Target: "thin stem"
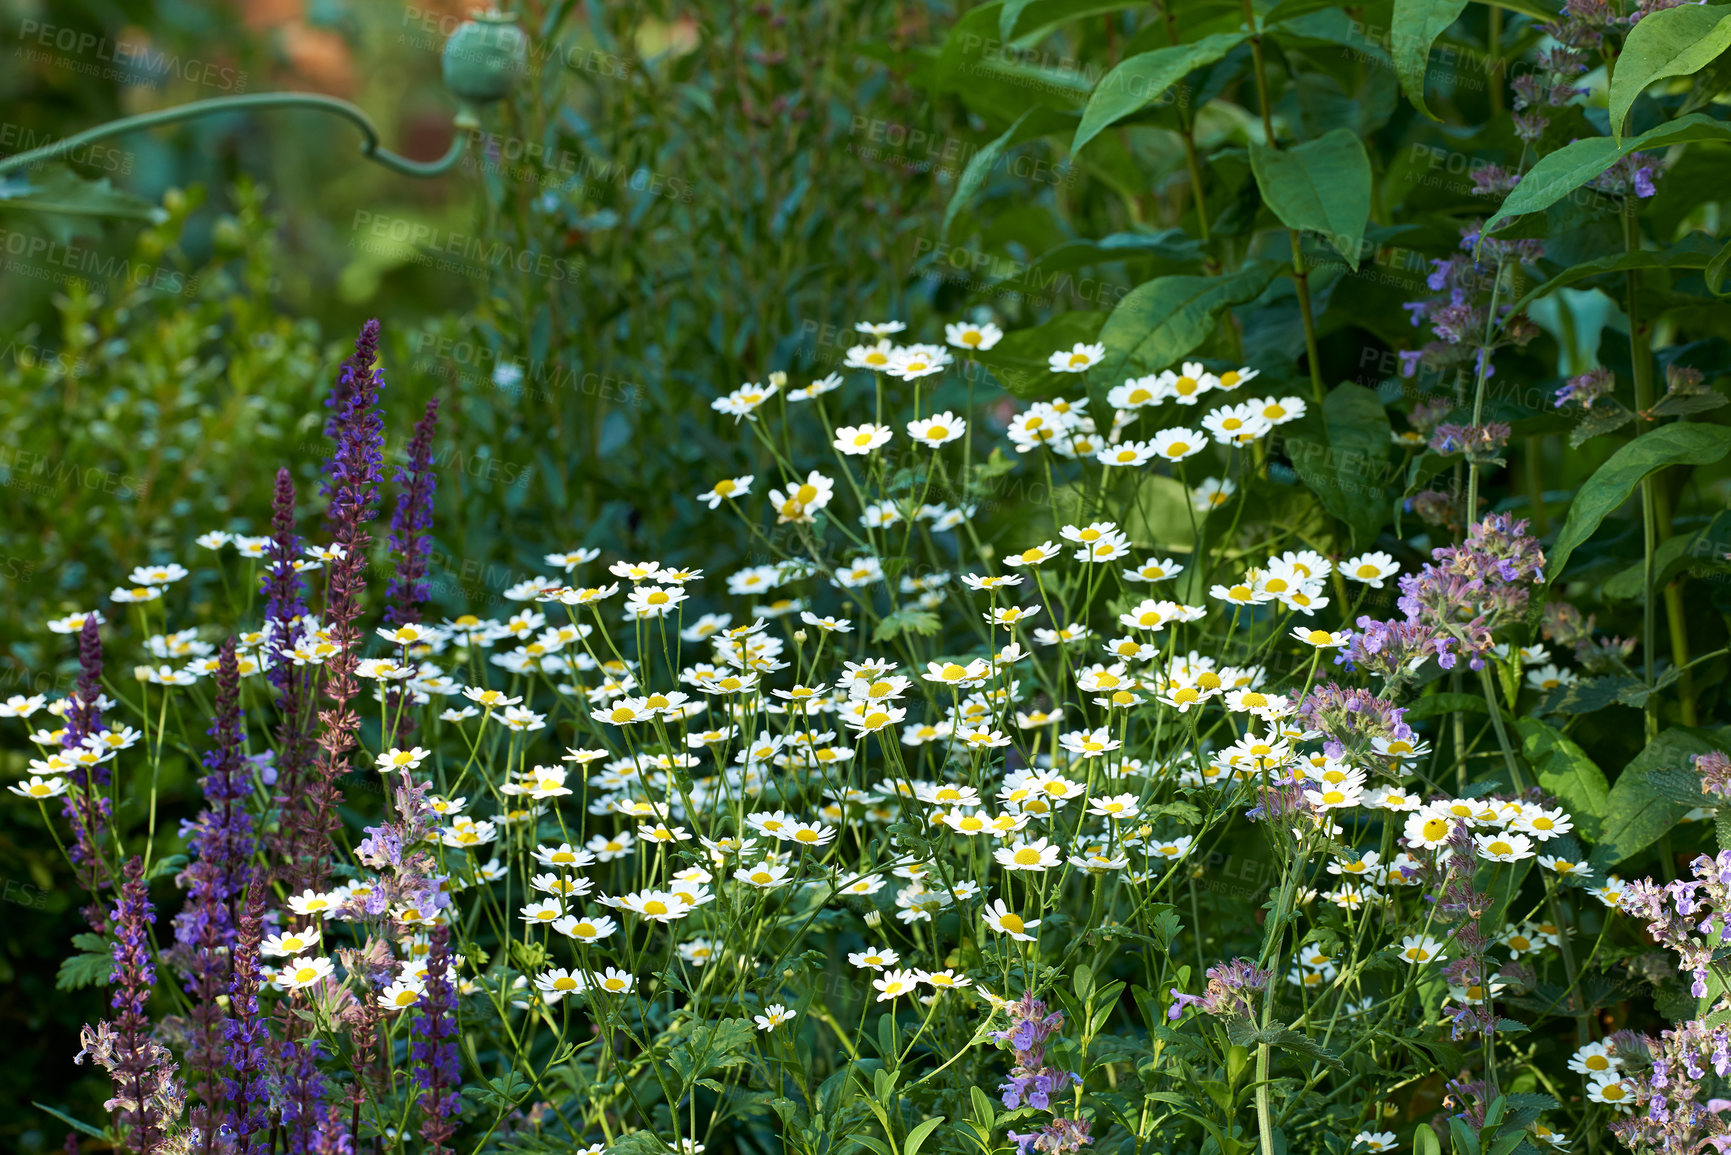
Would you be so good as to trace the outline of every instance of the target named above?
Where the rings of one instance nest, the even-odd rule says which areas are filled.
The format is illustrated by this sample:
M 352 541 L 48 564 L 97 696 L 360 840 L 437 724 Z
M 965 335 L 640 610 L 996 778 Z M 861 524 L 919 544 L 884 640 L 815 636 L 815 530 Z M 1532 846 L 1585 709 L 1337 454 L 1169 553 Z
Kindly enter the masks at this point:
M 308 93 L 259 93 L 214 98 L 115 120 L 55 142 L 0 160 L 0 175 L 62 157 L 96 141 L 177 122 L 249 109 L 298 108 L 332 113 L 353 123 L 363 135 L 361 155 L 401 174 L 419 177 L 436 177 L 455 167 L 467 147 L 469 133 L 458 131 L 445 155 L 436 161 L 421 162 L 408 159 L 382 146 L 380 133 L 370 117 L 357 106 L 334 97 Z

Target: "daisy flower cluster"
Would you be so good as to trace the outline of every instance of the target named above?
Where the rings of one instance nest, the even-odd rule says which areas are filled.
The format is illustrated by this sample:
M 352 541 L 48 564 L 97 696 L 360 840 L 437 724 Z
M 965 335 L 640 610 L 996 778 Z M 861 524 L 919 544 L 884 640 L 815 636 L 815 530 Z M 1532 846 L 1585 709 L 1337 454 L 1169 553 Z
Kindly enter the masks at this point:
M 1665 893 L 1600 874 L 1570 806 L 1514 773 L 1467 782 L 1470 753 L 1404 697 L 1464 656 L 1542 694 L 1554 690 L 1548 651 L 1500 640 L 1543 559 L 1521 524 L 1494 516 L 1412 568 L 1404 544 L 1351 552 L 1276 525 L 1212 551 L 1161 547 L 1113 471 L 1176 474 L 1205 451 L 1236 474 L 1236 512 L 1265 471 L 1267 434 L 1306 410 L 1297 397 L 1232 398 L 1259 374 L 1192 365 L 1108 387 L 1103 433 L 1085 395 L 1009 411 L 973 405 L 969 374 L 1003 338 L 994 325 L 951 324 L 942 345 L 897 344 L 892 322 L 864 324 L 841 372 L 798 386 L 778 372 L 714 401 L 759 454 L 691 499 L 742 551 L 651 556 L 558 541 L 484 615 L 432 604 L 414 571 L 431 521 L 431 406 L 393 480 L 392 581 L 381 607 L 365 599 L 372 518 L 383 497 L 376 349 L 364 335 L 336 390 L 327 543 L 302 541 L 287 470 L 259 553 L 222 530 L 198 536 L 199 556 L 139 566 L 106 605 L 48 623 L 79 646 L 80 685 L 61 700 L 16 694 L 0 706 L 38 748 L 14 794 L 36 801 L 92 894 L 115 893 L 184 844 L 184 911 L 161 961 L 188 993 L 185 1119 L 164 1100 L 149 1125 L 182 1134 L 264 1136 L 278 1115 L 303 1149 L 340 1128 L 400 1151 L 490 1129 L 460 1087 L 507 1088 L 574 1151 L 638 1134 L 647 1149 L 703 1150 L 756 1125 L 798 1132 L 823 1110 L 862 1133 L 905 1134 L 895 1096 L 930 1083 L 959 1096 L 982 1140 L 1047 1152 L 1178 1145 L 1287 1117 L 1383 1120 L 1411 1075 L 1410 1040 L 1482 1039 L 1478 1110 L 1514 1051 L 1501 1023 L 1538 1005 L 1583 965 L 1574 938 L 1629 909 L 1674 911 L 1662 935 L 1704 979 L 1712 962 L 1684 918 L 1730 867 Z M 115 816 L 145 801 L 182 750 L 197 758 L 203 802 L 177 844 L 161 829 L 134 839 Z M 1624 1069 L 1630 1045 L 1583 1037 L 1570 1062 L 1594 1111 L 1649 1101 Z M 981 511 L 1018 466 L 1043 480 L 1053 504 L 991 519 Z M 1258 1089 L 1182 1110 L 1196 1085 L 1232 1087 L 1253 1061 Z M 1398 579 L 1406 622 L 1352 615 Z M 1078 346 L 1050 364 L 1068 382 L 1102 362 L 1101 346 Z M 260 593 L 209 614 L 198 583 Z M 848 1106 L 829 1098 L 836 1078 L 870 1083 Z M 1194 421 L 1135 433 L 1169 404 Z M 1392 1150 L 1396 1133 L 1370 1127 L 1355 1147 Z M 113 652 L 137 656 L 132 679 L 113 676 Z M 1130 1084 L 1162 1107 L 1124 1109 Z M 95 903 L 92 934 L 117 922 Z

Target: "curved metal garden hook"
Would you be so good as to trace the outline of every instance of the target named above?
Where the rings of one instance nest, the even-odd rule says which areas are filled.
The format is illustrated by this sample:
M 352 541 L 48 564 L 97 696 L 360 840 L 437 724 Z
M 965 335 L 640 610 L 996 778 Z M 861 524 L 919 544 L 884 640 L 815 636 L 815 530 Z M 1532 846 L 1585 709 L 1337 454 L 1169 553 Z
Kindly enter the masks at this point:
M 354 104 L 327 95 L 304 93 L 261 93 L 214 98 L 112 121 L 61 140 L 0 160 L 0 175 L 66 155 L 90 143 L 135 131 L 216 114 L 247 109 L 290 108 L 314 109 L 338 115 L 355 125 L 363 135 L 362 156 L 398 173 L 421 178 L 437 177 L 451 170 L 463 155 L 469 138 L 461 115 L 457 120 L 457 133 L 445 155 L 438 160 L 425 162 L 411 160 L 383 147 L 378 129 L 369 116 Z

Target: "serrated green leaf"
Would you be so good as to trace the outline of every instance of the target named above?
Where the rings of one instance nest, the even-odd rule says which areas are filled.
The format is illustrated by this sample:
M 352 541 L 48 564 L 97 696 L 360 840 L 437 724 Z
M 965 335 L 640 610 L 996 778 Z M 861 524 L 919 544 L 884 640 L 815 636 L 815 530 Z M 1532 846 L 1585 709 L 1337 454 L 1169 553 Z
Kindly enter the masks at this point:
M 935 612 L 921 609 L 902 609 L 883 616 L 873 633 L 873 642 L 884 642 L 905 634 L 914 634 L 927 637 L 936 635 L 941 630 L 941 620 Z
M 1608 793 L 1602 837 L 1589 859 L 1598 875 L 1648 847 L 1673 828 L 1691 806 L 1664 796 L 1650 779 L 1652 772 L 1669 767 L 1687 767 L 1691 755 L 1707 752 L 1715 747 L 1700 731 L 1675 726 L 1659 734 L 1622 771 Z
M 64 991 L 76 990 L 89 986 L 109 983 L 113 972 L 114 960 L 109 953 L 79 953 L 66 957 L 60 964 L 56 978 L 56 989 Z
M 1709 65 L 1731 45 L 1731 13 L 1723 7 L 1685 5 L 1647 13 L 1630 29 L 1617 58 L 1609 90 L 1609 122 L 1613 133 L 1620 136 L 1632 103 L 1648 86 L 1662 79 L 1690 75 Z

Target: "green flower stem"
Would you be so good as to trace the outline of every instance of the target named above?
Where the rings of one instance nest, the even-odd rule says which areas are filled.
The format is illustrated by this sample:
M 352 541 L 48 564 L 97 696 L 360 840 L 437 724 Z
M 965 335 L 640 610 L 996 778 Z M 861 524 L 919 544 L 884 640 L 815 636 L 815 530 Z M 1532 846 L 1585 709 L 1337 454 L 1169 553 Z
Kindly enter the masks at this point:
M 466 149 L 469 133 L 458 131 L 445 155 L 436 161 L 420 162 L 402 156 L 382 146 L 380 133 L 371 118 L 354 104 L 330 96 L 308 93 L 262 93 L 214 98 L 115 120 L 44 146 L 0 160 L 0 175 L 63 157 L 91 143 L 117 136 L 202 117 L 252 109 L 297 108 L 327 112 L 351 121 L 363 135 L 361 156 L 403 175 L 427 178 L 443 175 L 456 165 Z
M 1656 638 L 1656 553 L 1659 537 L 1656 491 L 1657 473 L 1650 473 L 1640 481 L 1643 533 L 1643 626 L 1642 641 L 1643 679 L 1650 691 L 1643 709 L 1646 740 L 1650 741 L 1657 736 L 1659 728 L 1658 694 L 1654 691 L 1654 646 Z M 1628 321 L 1636 416 L 1636 437 L 1653 422 L 1647 414 L 1654 404 L 1654 385 L 1651 368 L 1650 332 L 1639 317 L 1637 307 L 1641 276 L 1639 270 L 1631 269 L 1626 274 L 1625 310 Z M 1641 248 L 1634 197 L 1625 197 L 1622 216 L 1625 252 L 1633 252 Z M 1681 628 L 1681 616 L 1672 618 L 1673 637 Z
M 1287 228 L 1292 257 L 1292 269 L 1305 337 L 1306 355 L 1315 401 L 1320 407 L 1327 392 L 1322 377 L 1316 327 L 1310 296 L 1307 270 L 1303 261 L 1300 235 L 1296 229 Z M 1272 123 L 1265 62 L 1257 18 L 1251 0 L 1242 0 L 1245 21 L 1252 34 L 1250 38 L 1259 108 L 1266 144 L 1270 149 L 1278 147 Z
M 1281 890 L 1267 922 L 1263 946 L 1259 954 L 1258 965 L 1268 968 L 1271 973 L 1265 989 L 1259 1025 L 1265 1032 L 1271 1021 L 1275 990 L 1279 981 L 1279 955 L 1287 912 L 1299 874 L 1296 864 L 1306 848 L 1301 842 L 1298 851 L 1288 861 L 1291 867 L 1284 871 Z M 1271 1045 L 1265 1040 L 1258 1043 L 1256 1058 L 1256 1081 L 1255 1099 L 1261 1155 L 1274 1155 L 1273 1126 L 1269 1080 L 1271 1061 Z

